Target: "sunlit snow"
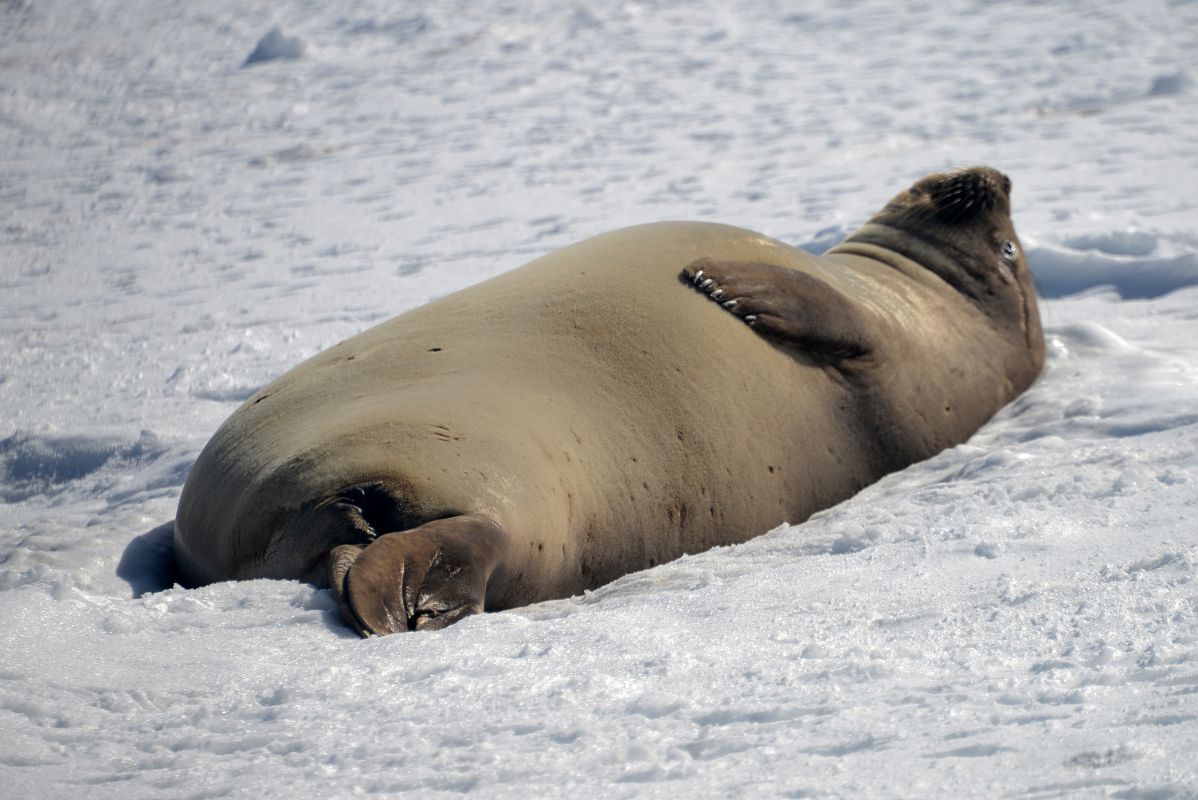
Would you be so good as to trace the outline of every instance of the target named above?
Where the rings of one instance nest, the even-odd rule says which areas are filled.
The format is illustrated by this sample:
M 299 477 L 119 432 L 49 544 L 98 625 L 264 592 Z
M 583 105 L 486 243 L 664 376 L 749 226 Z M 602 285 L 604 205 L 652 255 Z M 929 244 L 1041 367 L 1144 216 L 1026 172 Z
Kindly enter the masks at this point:
M 1184 2 L 670 2 L 310 2 L 131 0 L 7 0 L 0 17 L 0 796 L 37 798 L 455 796 L 489 797 L 1198 797 L 1198 5 Z M 302 359 L 388 317 L 604 230 L 660 219 L 698 219 L 739 225 L 822 251 L 923 173 L 981 162 L 1012 176 L 1016 220 L 1042 292 L 1049 361 L 1042 379 L 967 443 L 888 478 L 804 524 L 632 575 L 584 596 L 471 619 L 442 632 L 360 640 L 342 624 L 330 594 L 296 582 L 253 581 L 186 590 L 170 586 L 170 525 L 186 471 L 218 424 L 256 388 Z

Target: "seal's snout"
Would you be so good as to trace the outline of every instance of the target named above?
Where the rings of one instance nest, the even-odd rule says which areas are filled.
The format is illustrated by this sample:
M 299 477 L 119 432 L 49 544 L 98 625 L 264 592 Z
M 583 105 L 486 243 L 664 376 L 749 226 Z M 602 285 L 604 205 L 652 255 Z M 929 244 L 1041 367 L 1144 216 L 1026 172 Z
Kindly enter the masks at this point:
M 1008 177 L 994 169 L 983 167 L 974 167 L 929 177 L 918 187 L 927 195 L 938 217 L 946 222 L 959 223 L 990 211 L 999 206 L 1009 206 L 1011 183 Z

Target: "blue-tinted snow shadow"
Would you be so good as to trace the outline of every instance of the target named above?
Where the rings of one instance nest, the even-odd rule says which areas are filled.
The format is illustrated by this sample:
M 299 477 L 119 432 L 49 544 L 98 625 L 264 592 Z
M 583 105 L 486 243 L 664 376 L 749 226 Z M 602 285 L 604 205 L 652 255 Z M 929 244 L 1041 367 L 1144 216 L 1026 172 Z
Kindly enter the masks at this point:
M 134 598 L 168 589 L 179 582 L 175 566 L 173 540 L 175 522 L 171 520 L 135 538 L 126 546 L 116 570 L 117 576 L 129 584 Z
M 1123 299 L 1145 299 L 1158 297 L 1182 288 L 1198 285 L 1198 253 L 1189 252 L 1173 255 L 1076 250 L 1065 247 L 1047 246 L 1028 249 L 1027 254 L 1030 268 L 1040 294 L 1048 298 L 1062 297 L 1105 286 L 1113 287 Z
M 13 503 L 58 490 L 70 483 L 93 475 L 111 463 L 120 461 L 133 462 L 149 460 L 158 456 L 162 449 L 152 434 L 145 433 L 136 441 L 124 441 L 118 438 L 85 434 L 77 435 L 44 435 L 20 431 L 0 442 L 0 500 Z

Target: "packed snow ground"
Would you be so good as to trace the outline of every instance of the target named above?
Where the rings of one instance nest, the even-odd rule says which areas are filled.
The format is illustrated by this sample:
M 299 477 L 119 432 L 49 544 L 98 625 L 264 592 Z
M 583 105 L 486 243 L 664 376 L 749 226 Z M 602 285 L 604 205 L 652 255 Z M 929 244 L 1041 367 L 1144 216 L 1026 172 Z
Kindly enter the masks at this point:
M 442 796 L 512 797 L 1198 797 L 1198 85 L 1198 6 L 1192 3 L 623 2 L 171 2 L 167 0 L 9 0 L 0 6 L 0 795 L 36 798 Z M 1043 293 L 1050 362 L 1042 379 L 968 443 L 886 479 L 807 523 L 636 574 L 584 596 L 471 619 L 443 632 L 360 641 L 341 623 L 329 593 L 294 582 L 253 581 L 186 590 L 169 586 L 169 525 L 186 471 L 217 424 L 257 387 L 298 361 L 376 322 L 597 232 L 656 219 L 699 219 L 743 225 L 816 250 L 826 248 L 922 173 L 986 162 L 1013 176 L 1017 222 Z

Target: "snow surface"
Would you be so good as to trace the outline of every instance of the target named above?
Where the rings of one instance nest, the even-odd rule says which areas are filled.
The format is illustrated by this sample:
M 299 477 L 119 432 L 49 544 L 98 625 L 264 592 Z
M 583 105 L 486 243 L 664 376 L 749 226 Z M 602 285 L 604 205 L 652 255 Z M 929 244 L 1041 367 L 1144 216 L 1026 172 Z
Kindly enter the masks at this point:
M 499 797 L 1198 797 L 1198 90 L 1198 6 L 1191 2 L 714 2 L 266 2 L 262 0 L 6 0 L 0 7 L 0 796 L 37 798 L 453 796 Z M 341 623 L 329 594 L 295 582 L 253 581 L 186 590 L 169 586 L 170 524 L 185 473 L 214 428 L 253 390 L 289 366 L 369 325 L 584 237 L 631 223 L 678 218 L 736 223 L 820 251 L 925 172 L 972 162 L 995 164 L 1014 178 L 1017 221 L 1043 292 L 1050 361 L 1041 380 L 968 443 L 886 479 L 807 523 L 630 576 L 585 596 L 470 619 L 443 632 L 359 640 Z M 302 57 L 240 66 L 276 25 L 302 45 Z
M 303 56 L 304 48 L 302 40 L 292 37 L 286 37 L 280 28 L 276 26 L 269 31 L 259 40 L 254 49 L 247 57 L 242 66 L 248 66 L 260 62 L 278 59 L 297 59 Z

